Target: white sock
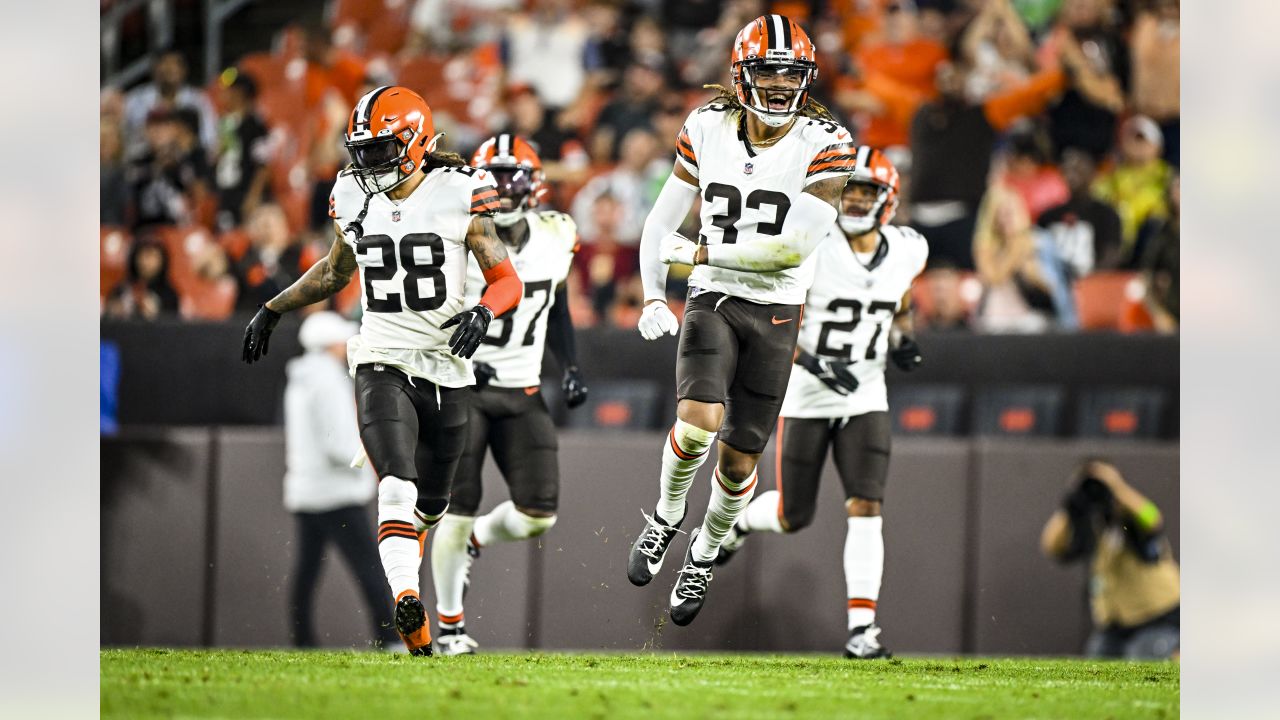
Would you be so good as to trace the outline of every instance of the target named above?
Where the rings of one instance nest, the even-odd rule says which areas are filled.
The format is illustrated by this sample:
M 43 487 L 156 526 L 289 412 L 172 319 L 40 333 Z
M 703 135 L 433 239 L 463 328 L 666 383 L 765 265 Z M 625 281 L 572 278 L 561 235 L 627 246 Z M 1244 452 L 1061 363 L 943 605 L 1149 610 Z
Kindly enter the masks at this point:
M 677 419 L 664 444 L 660 481 L 661 495 L 657 504 L 657 514 L 663 521 L 674 524 L 682 520 L 685 509 L 685 498 L 699 467 L 705 462 L 709 450 L 715 439 L 716 432 L 702 429 Z
M 435 590 L 438 619 L 441 627 L 455 627 L 463 623 L 463 594 L 466 575 L 472 561 L 466 547 L 476 521 L 474 517 L 447 515 L 439 523 L 433 537 L 431 555 L 432 578 Z
M 477 543 L 481 548 L 498 543 L 522 540 L 543 534 L 555 524 L 556 517 L 534 517 L 519 511 L 514 505 L 512 501 L 508 500 L 500 504 L 487 514 L 476 518 L 473 533 Z
M 781 494 L 775 490 L 769 490 L 754 498 L 738 521 L 738 528 L 750 531 L 763 531 L 777 533 L 783 532 L 779 514 L 781 510 Z
M 378 548 L 384 570 L 394 598 L 398 601 L 406 593 L 419 595 L 419 572 L 421 560 L 421 537 L 415 523 L 415 507 L 417 492 L 415 483 L 387 475 L 380 481 L 378 489 Z
M 849 517 L 844 553 L 844 559 L 848 604 L 848 629 L 870 624 L 875 618 L 876 606 L 882 578 L 884 561 L 884 547 L 882 533 L 882 516 L 869 517 Z
M 713 473 L 711 500 L 700 533 L 694 542 L 692 550 L 692 559 L 702 562 L 709 562 L 715 558 L 720 545 L 738 517 L 746 508 L 750 501 L 756 484 L 757 474 L 755 470 L 741 483 L 734 483 L 721 475 L 718 468 Z

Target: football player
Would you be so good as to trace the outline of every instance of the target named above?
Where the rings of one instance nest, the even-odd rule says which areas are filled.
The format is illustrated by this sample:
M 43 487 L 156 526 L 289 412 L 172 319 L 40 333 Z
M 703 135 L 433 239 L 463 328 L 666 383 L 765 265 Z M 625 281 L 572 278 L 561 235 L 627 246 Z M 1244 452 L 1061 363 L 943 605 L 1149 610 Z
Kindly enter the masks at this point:
M 881 513 L 890 453 L 890 430 L 885 381 L 886 356 L 904 371 L 914 370 L 922 361 L 910 314 L 910 288 L 915 277 L 923 270 L 929 252 L 925 239 L 909 227 L 888 225 L 898 203 L 899 173 L 881 151 L 864 146 L 857 149 L 854 172 L 844 191 L 838 224 L 815 253 L 816 276 L 808 295 L 795 359 L 777 427 L 776 489 L 760 494 L 749 506 L 721 546 L 717 563 L 725 563 L 753 531 L 793 533 L 807 526 L 813 519 L 820 475 L 830 448 L 844 488 L 848 527 L 844 549 L 848 634 L 844 654 L 850 658 L 890 657 L 890 653 L 879 641 L 875 615 L 884 562 Z
M 573 409 L 587 400 L 587 388 L 577 365 L 575 343 L 565 284 L 578 243 L 575 222 L 562 212 L 534 210 L 543 191 L 541 161 L 529 143 L 517 136 L 503 133 L 486 141 L 475 153 L 471 165 L 487 170 L 497 183 L 500 208 L 493 219 L 524 286 L 524 301 L 510 314 L 495 318 L 475 355 L 476 384 L 471 397 L 468 440 L 454 482 L 449 513 L 441 522 L 432 542 L 431 563 L 436 593 L 439 630 L 436 641 L 442 655 L 473 654 L 477 645 L 464 626 L 463 600 L 470 564 L 484 546 L 541 536 L 555 524 L 559 485 L 556 430 L 540 391 L 544 344 L 564 369 L 562 384 L 566 404 Z M 482 494 L 482 467 L 489 448 L 507 484 L 511 498 L 486 514 L 476 517 Z M 479 299 L 484 283 L 480 266 L 472 261 L 468 269 L 467 297 Z
M 378 478 L 378 549 L 395 601 L 394 622 L 407 647 L 414 655 L 431 655 L 430 627 L 417 587 L 425 533 L 445 515 L 454 474 L 466 439 L 470 385 L 474 383 L 471 359 L 494 318 L 519 304 L 524 288 L 497 233 L 493 215 L 499 208 L 498 194 L 490 172 L 467 166 L 461 156 L 435 151 L 438 141 L 427 102 L 407 88 L 383 86 L 364 95 L 353 109 L 344 138 L 353 163 L 338 174 L 329 203 L 336 237 L 328 256 L 309 269 L 297 282 L 260 307 L 244 333 L 243 360 L 251 363 L 267 353 L 270 335 L 282 314 L 331 297 L 345 286 L 359 266 L 363 286 L 361 331 L 348 344 L 348 359 L 354 378 L 361 441 Z M 488 286 L 478 302 L 465 307 L 468 250 L 475 259 Z
M 818 71 L 814 46 L 801 26 L 781 15 L 764 15 L 749 23 L 739 32 L 731 52 L 732 89 L 690 114 L 676 141 L 676 163 L 644 225 L 640 253 L 645 303 L 638 330 L 648 340 L 679 332 L 677 363 L 677 419 L 663 445 L 658 504 L 629 552 L 628 577 L 633 584 L 646 585 L 660 568 L 672 540 L 685 520 L 687 491 L 712 444 L 718 439 L 718 463 L 712 475 L 710 504 L 705 517 L 693 531 L 670 598 L 670 617 L 679 626 L 692 622 L 703 605 L 719 545 L 749 501 L 756 484 L 756 464 L 775 423 L 784 396 L 806 291 L 812 280 L 812 267 L 802 264 L 836 221 L 837 205 L 855 157 L 850 135 L 809 93 Z M 693 264 L 683 329 L 665 302 L 667 264 Z M 700 237 L 696 245 L 675 232 L 698 196 L 702 196 Z

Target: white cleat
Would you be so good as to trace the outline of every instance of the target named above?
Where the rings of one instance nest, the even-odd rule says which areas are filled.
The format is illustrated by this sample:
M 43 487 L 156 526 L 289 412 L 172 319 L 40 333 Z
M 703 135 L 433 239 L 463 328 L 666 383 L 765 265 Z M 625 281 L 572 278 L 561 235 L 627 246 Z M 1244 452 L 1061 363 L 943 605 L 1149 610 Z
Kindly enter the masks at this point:
M 445 656 L 472 655 L 476 654 L 478 646 L 477 642 L 467 634 L 462 627 L 449 630 L 440 630 L 436 642 L 440 655 Z

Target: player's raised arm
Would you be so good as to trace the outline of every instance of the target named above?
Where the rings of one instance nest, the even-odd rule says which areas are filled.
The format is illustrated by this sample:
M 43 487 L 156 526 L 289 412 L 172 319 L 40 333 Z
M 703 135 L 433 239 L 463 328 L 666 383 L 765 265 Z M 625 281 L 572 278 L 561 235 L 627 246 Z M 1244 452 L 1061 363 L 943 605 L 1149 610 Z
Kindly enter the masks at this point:
M 334 223 L 335 238 L 328 254 L 310 268 L 294 283 L 259 308 L 245 331 L 242 358 L 247 363 L 252 363 L 268 353 L 270 335 L 283 314 L 301 307 L 327 299 L 342 290 L 349 282 L 357 267 L 357 260 L 353 251 L 344 238 L 342 230 Z
M 666 285 L 669 262 L 662 257 L 667 238 L 673 235 L 683 222 L 698 194 L 698 180 L 677 161 L 672 174 L 668 178 L 644 224 L 639 251 L 640 269 L 645 305 L 638 327 L 645 340 L 652 340 L 664 334 L 676 334 L 679 323 L 666 305 Z
M 759 238 L 749 243 L 725 244 L 700 246 L 675 233 L 667 234 L 662 240 L 661 261 L 668 264 L 675 263 L 695 265 L 703 264 L 729 269 L 750 272 L 771 272 L 798 267 L 818 246 L 836 221 L 838 204 L 847 179 L 846 174 L 817 181 L 807 187 L 787 213 L 782 229 L 777 236 Z
M 474 215 L 469 225 L 466 237 L 467 246 L 478 262 L 488 287 L 477 305 L 454 316 L 441 325 L 442 329 L 457 326 L 449 341 L 450 350 L 459 357 L 471 358 L 485 336 L 489 324 L 496 315 L 500 315 L 517 306 L 523 293 L 523 285 L 508 256 L 505 246 L 497 236 L 495 224 L 490 213 Z M 497 195 L 495 190 L 493 196 L 495 208 Z

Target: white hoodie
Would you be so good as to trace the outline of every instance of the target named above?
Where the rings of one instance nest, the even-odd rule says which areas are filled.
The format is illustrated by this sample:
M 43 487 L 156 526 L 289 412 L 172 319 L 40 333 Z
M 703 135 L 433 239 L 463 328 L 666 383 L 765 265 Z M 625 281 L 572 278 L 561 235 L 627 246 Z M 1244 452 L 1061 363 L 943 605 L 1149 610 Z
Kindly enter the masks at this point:
M 352 469 L 349 464 L 362 447 L 359 438 L 353 384 L 343 363 L 325 352 L 312 350 L 287 363 L 287 385 L 285 394 L 286 470 L 284 481 L 284 506 L 291 512 L 322 512 L 348 506 L 368 504 L 376 494 L 376 482 L 370 468 Z

